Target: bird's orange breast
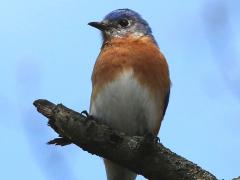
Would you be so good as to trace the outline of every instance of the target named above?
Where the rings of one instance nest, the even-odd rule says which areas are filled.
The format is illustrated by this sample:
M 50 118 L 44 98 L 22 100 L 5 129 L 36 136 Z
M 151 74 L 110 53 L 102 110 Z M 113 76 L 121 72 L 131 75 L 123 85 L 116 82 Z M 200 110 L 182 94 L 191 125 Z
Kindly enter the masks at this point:
M 169 91 L 170 85 L 168 66 L 166 61 L 159 49 L 150 37 L 144 37 L 138 38 L 128 37 L 126 38 L 116 38 L 108 42 L 104 45 L 100 54 L 99 55 L 95 64 L 92 76 L 93 91 L 92 93 L 91 102 L 93 102 L 97 96 L 98 92 L 103 88 L 103 86 L 112 81 L 120 74 L 129 69 L 131 69 L 135 78 L 144 86 L 148 88 L 155 100 L 157 105 L 159 106 L 159 119 L 162 119 L 164 106 L 164 100 L 166 95 Z M 156 130 L 158 133 L 159 126 Z

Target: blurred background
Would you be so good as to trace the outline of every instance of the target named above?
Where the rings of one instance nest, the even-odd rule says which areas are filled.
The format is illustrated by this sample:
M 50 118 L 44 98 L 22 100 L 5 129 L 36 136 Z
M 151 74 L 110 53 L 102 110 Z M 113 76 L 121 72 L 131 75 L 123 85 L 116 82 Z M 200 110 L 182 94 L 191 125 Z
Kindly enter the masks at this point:
M 173 151 L 196 163 L 205 169 L 215 174 L 218 178 L 227 180 L 240 175 L 240 77 L 240 0 L 194 0 L 180 1 L 176 0 L 164 1 L 130 1 L 124 0 L 117 2 L 77 0 L 43 0 L 39 1 L 23 0 L 7 0 L 0 2 L 0 111 L 1 115 L 0 128 L 1 147 L 0 152 L 0 179 L 19 180 L 90 180 L 94 179 L 105 180 L 105 171 L 101 158 L 83 151 L 74 145 L 64 147 L 48 146 L 45 142 L 57 136 L 47 125 L 47 119 L 37 113 L 31 102 L 37 99 L 44 98 L 57 103 L 61 103 L 78 111 L 88 110 L 91 90 L 91 84 L 90 77 L 93 66 L 100 49 L 101 41 L 100 33 L 96 29 L 86 26 L 88 22 L 102 19 L 106 14 L 115 9 L 127 7 L 140 13 L 149 23 L 156 39 L 169 64 L 172 82 L 172 88 L 169 106 L 161 130 L 161 142 Z M 145 179 L 139 175 L 138 180 Z

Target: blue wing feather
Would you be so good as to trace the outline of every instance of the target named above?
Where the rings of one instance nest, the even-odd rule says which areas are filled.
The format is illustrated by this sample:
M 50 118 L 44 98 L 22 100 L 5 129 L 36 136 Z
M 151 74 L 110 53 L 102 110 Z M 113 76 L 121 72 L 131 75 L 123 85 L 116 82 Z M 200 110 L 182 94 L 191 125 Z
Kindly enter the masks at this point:
M 168 106 L 170 94 L 170 88 L 169 90 L 165 97 L 164 103 L 163 116 L 162 118 L 164 118 L 166 111 L 166 110 Z

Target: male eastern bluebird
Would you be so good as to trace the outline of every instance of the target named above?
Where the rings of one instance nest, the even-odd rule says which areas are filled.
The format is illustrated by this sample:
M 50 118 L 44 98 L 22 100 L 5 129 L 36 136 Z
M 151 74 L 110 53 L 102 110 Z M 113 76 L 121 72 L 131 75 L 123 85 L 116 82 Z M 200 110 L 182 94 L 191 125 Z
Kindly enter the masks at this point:
M 128 135 L 143 135 L 151 133 L 152 135 L 157 136 L 168 104 L 170 91 L 170 82 L 168 66 L 166 60 L 160 50 L 152 34 L 151 29 L 146 21 L 135 11 L 128 9 L 118 9 L 110 13 L 100 22 L 90 22 L 89 25 L 101 30 L 103 38 L 103 42 L 100 53 L 95 64 L 92 75 L 92 91 L 90 109 L 90 115 L 91 115 L 103 121 L 111 127 Z M 104 160 L 108 180 L 133 180 L 137 177 L 135 173 L 106 159 Z

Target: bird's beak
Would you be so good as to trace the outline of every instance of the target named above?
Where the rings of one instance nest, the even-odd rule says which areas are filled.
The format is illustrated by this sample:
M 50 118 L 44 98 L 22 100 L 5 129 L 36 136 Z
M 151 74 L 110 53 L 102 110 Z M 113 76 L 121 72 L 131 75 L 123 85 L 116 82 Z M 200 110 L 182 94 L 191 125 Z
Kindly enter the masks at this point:
M 108 27 L 105 23 L 101 22 L 90 22 L 87 24 L 98 29 L 102 31 L 104 31 L 108 29 Z

